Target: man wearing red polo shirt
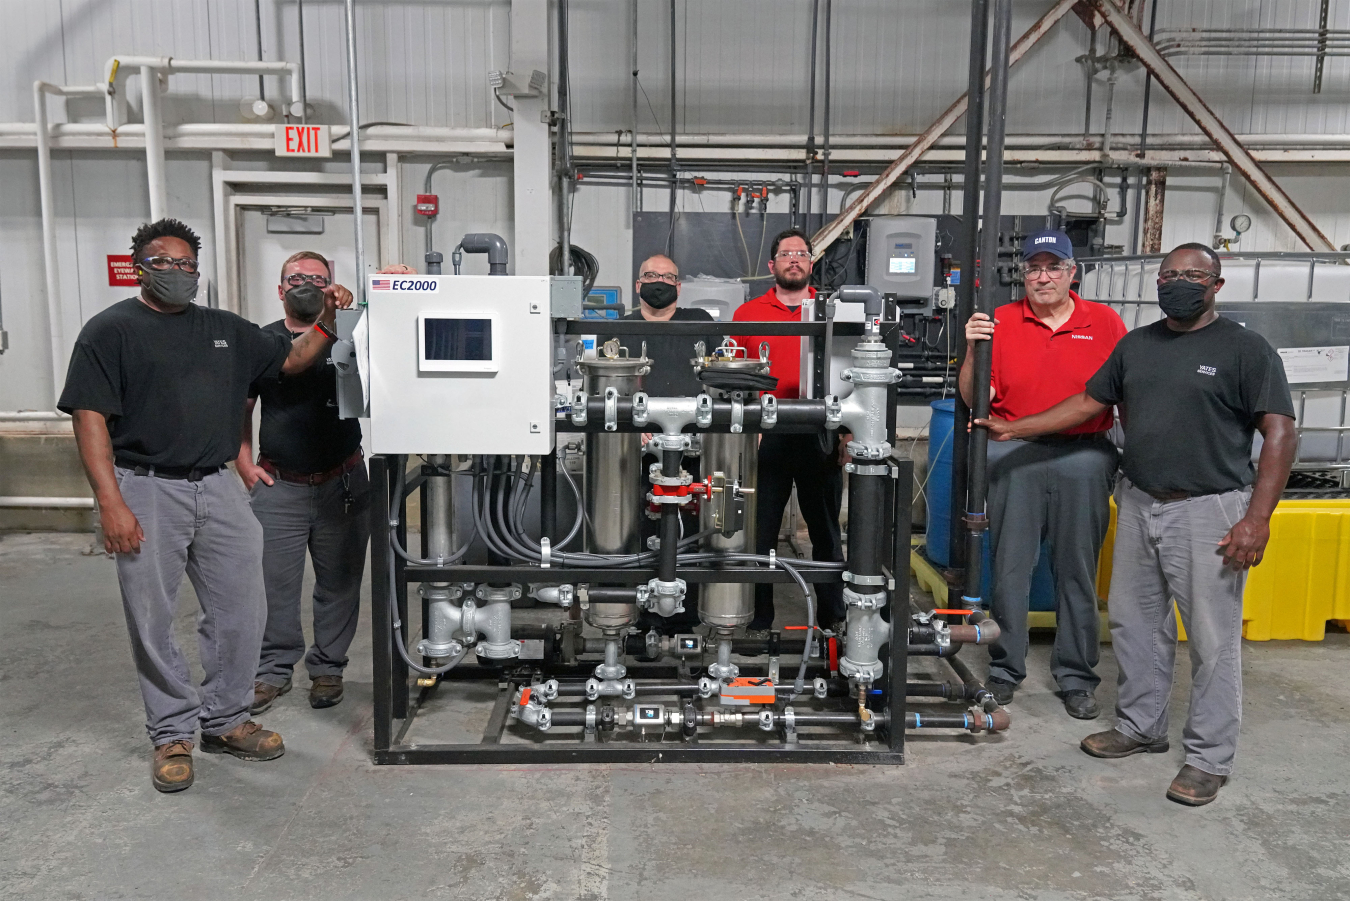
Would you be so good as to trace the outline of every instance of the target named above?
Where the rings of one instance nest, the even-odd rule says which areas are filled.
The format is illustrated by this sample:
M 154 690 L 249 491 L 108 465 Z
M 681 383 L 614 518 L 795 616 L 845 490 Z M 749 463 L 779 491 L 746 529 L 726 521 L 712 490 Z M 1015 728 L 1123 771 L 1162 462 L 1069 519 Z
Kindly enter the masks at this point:
M 1010 703 L 1017 685 L 1026 677 L 1027 621 L 1031 577 L 1043 541 L 1047 542 L 1056 586 L 1056 634 L 1050 669 L 1070 715 L 1084 720 L 1097 717 L 1098 610 L 1095 585 L 1098 554 L 1109 524 L 1109 502 L 1118 463 L 1118 449 L 1105 437 L 1114 419 L 1110 407 L 1085 423 L 1055 435 L 989 444 L 989 510 L 992 559 L 991 612 L 1001 628 L 1001 638 L 991 648 L 989 689 L 1001 704 Z M 1100 368 L 1126 330 L 1119 316 L 1108 307 L 1084 300 L 1070 289 L 1075 268 L 1071 241 L 1062 231 L 1046 230 L 1027 237 L 1023 252 L 1026 297 L 997 309 L 994 320 L 979 312 L 972 315 L 965 330 L 968 342 L 994 339 L 990 414 L 1001 419 L 1015 419 L 1038 412 L 1083 391 L 1087 380 Z M 974 392 L 973 354 L 967 354 L 958 381 L 963 398 L 972 405 Z
M 838 436 L 829 432 L 830 448 L 823 448 L 818 434 L 780 434 L 770 431 L 762 434 L 759 448 L 756 508 L 756 553 L 764 555 L 775 549 L 782 517 L 795 483 L 800 510 L 807 524 L 814 560 L 837 562 L 844 560 L 839 522 L 843 485 Z M 806 234 L 793 227 L 774 237 L 768 267 L 776 283 L 766 294 L 742 304 L 734 313 L 734 321 L 801 321 L 801 304 L 815 296 L 816 290 L 808 286 L 812 265 L 812 250 Z M 769 346 L 771 374 L 778 379 L 777 388 L 770 393 L 783 400 L 800 397 L 801 338 L 797 336 L 747 336 L 737 340 L 753 350 L 765 341 Z M 819 599 L 818 623 L 829 630 L 843 620 L 845 613 L 841 584 L 820 583 L 816 588 Z M 755 591 L 755 613 L 747 631 L 768 630 L 774 621 L 773 585 L 758 584 Z

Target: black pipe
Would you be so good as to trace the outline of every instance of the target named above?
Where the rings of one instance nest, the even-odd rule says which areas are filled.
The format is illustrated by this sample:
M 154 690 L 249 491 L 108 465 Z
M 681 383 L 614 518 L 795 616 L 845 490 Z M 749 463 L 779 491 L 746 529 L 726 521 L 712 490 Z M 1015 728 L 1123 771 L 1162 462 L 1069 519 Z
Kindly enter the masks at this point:
M 625 603 L 630 604 L 636 602 L 636 588 L 608 587 L 593 587 L 588 589 L 588 603 Z M 603 650 L 603 641 L 599 649 Z
M 954 728 L 972 731 L 982 731 L 1001 732 L 1008 728 L 1008 717 L 1006 712 L 1000 709 L 995 711 L 976 715 L 968 713 L 935 713 L 913 712 L 907 714 L 906 728 L 910 729 L 931 728 Z
M 961 260 L 961 277 L 957 289 L 957 319 L 953 327 L 957 345 L 957 372 L 959 372 L 967 350 L 964 335 L 965 325 L 974 308 L 974 293 L 978 260 L 981 155 L 984 109 L 984 74 L 987 49 L 988 0 L 972 0 L 965 155 L 963 175 L 962 229 L 965 253 Z M 966 501 L 970 410 L 958 391 L 954 393 L 954 416 L 952 440 L 952 486 L 950 500 L 949 541 L 949 567 L 958 570 L 964 568 L 966 559 L 964 517 Z
M 676 135 L 677 107 L 677 99 L 676 95 L 677 83 L 676 55 L 677 51 L 676 34 L 676 0 L 670 0 L 669 6 L 670 18 L 670 110 L 671 116 L 669 150 L 669 169 L 671 181 L 669 197 L 669 226 L 665 252 L 668 256 L 674 254 L 673 237 L 677 200 L 677 139 Z
M 850 475 L 848 502 L 849 517 L 848 526 L 848 571 L 855 576 L 880 576 L 886 530 L 884 526 L 884 507 L 888 480 L 886 476 L 860 474 L 855 472 Z M 868 593 L 881 589 L 873 586 L 859 586 L 859 590 Z
M 551 709 L 551 724 L 554 726 L 584 726 L 586 723 L 586 714 L 585 710 L 566 709 Z
M 1136 186 L 1134 207 L 1136 211 L 1136 221 L 1132 230 L 1130 254 L 1137 254 L 1141 233 L 1144 227 L 1142 195 L 1145 183 L 1148 178 L 1148 170 L 1141 168 L 1138 175 L 1138 181 Z M 1146 71 L 1142 110 L 1142 116 L 1139 149 L 1137 155 L 1141 161 L 1146 157 L 1151 94 L 1152 71 Z M 1155 36 L 1158 7 L 1158 0 L 1154 0 L 1150 17 L 1149 42 L 1153 42 Z
M 823 114 L 822 130 L 823 138 L 821 180 L 821 192 L 822 196 L 821 209 L 822 220 L 829 215 L 829 199 L 828 195 L 830 167 L 831 95 L 832 55 L 832 0 L 826 0 L 825 9 L 824 55 Z
M 680 517 L 681 510 L 680 505 L 669 503 L 661 505 L 661 516 L 659 532 L 660 542 L 658 564 L 658 580 L 665 582 L 673 582 L 676 578 L 678 546 L 681 526 Z M 683 453 L 680 449 L 667 449 L 662 450 L 662 475 L 666 478 L 677 478 L 681 472 Z
M 557 459 L 555 451 L 551 450 L 540 457 L 540 521 L 541 535 L 553 542 L 557 537 Z
M 804 190 L 801 203 L 804 229 L 809 233 L 815 230 L 811 222 L 813 171 L 815 148 L 815 126 L 817 71 L 817 45 L 819 18 L 819 0 L 812 0 L 812 21 L 810 45 L 810 67 L 808 117 L 808 125 L 806 145 L 806 163 L 804 179 Z
M 988 140 L 981 237 L 980 282 L 976 298 L 976 311 L 994 316 L 994 296 L 998 281 L 1001 205 L 1011 33 L 1011 0 L 995 0 L 988 124 Z M 987 431 L 981 428 L 972 431 L 970 437 L 966 518 L 968 531 L 963 603 L 970 607 L 983 607 L 981 546 L 983 535 L 987 528 Z M 980 341 L 975 347 L 973 418 L 980 419 L 989 417 L 990 399 L 986 386 L 990 384 L 992 364 L 992 341 Z
M 943 658 L 950 658 L 959 653 L 963 645 L 956 642 L 952 642 L 946 645 L 928 644 L 908 644 L 908 653 L 912 656 L 929 656 Z
M 762 428 L 762 408 L 760 403 L 748 402 L 742 405 L 742 425 L 745 432 L 769 431 L 785 433 L 802 433 L 818 431 L 825 426 L 826 412 L 823 400 L 797 399 L 778 401 L 776 423 L 769 428 Z M 575 426 L 570 418 L 556 421 L 556 430 L 564 432 L 604 431 L 606 400 L 602 397 L 588 397 L 586 401 L 587 423 L 583 426 Z M 729 401 L 713 400 L 711 425 L 707 427 L 691 424 L 685 427 L 686 432 L 728 431 L 733 421 L 733 404 Z M 649 432 L 654 429 L 650 422 L 640 425 L 632 424 L 632 397 L 620 396 L 615 403 L 617 432 Z

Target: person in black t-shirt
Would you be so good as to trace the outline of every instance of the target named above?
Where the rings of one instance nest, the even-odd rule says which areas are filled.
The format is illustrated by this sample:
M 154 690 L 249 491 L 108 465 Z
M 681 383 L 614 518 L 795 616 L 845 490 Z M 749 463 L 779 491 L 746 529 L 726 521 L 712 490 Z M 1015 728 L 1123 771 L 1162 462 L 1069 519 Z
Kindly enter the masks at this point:
M 203 749 L 249 760 L 271 760 L 285 753 L 281 737 L 249 720 L 252 681 L 263 627 L 262 533 L 238 481 L 224 466 L 238 451 L 240 422 L 251 382 L 279 372 L 293 375 L 310 367 L 326 351 L 338 302 L 327 301 L 316 328 L 297 338 L 266 332 L 233 313 L 192 304 L 198 285 L 199 236 L 178 220 L 164 219 L 138 229 L 131 248 L 142 293 L 98 313 L 80 330 L 58 407 L 71 415 L 81 460 L 97 500 L 106 551 L 114 555 L 152 743 L 152 784 L 162 792 L 182 791 L 193 783 L 192 742 L 200 725 Z M 178 591 L 185 573 L 193 584 L 202 612 L 197 636 L 205 677 L 200 692 L 191 684 L 188 666 L 173 636 Z
M 1014 421 L 977 420 L 997 441 L 1063 431 L 1118 404 L 1125 430 L 1122 478 L 1116 492 L 1118 516 L 1109 596 L 1113 649 L 1120 668 L 1116 728 L 1088 736 L 1080 743 L 1085 753 L 1105 759 L 1168 751 L 1168 708 L 1177 638 L 1173 600 L 1185 625 L 1192 665 L 1191 703 L 1183 738 L 1187 761 L 1167 791 L 1169 799 L 1195 807 L 1213 801 L 1233 768 L 1241 718 L 1241 643 L 1243 589 L 1247 569 L 1261 562 L 1269 537 L 1269 521 L 1287 481 L 1297 443 L 1293 406 L 1281 359 L 1263 337 L 1215 313 L 1215 296 L 1223 284 L 1219 256 L 1203 244 L 1184 244 L 1161 262 L 1157 294 L 1166 318 L 1128 333 L 1081 393 L 1043 412 Z M 1250 462 L 1256 430 L 1264 438 L 1255 472 Z
M 624 343 L 640 345 L 642 340 L 646 341 L 648 358 L 652 360 L 651 372 L 643 379 L 643 390 L 652 397 L 683 396 L 696 396 L 704 391 L 701 383 L 693 373 L 692 362 L 696 354 L 695 345 L 701 340 L 709 352 L 721 343 L 721 338 L 711 333 L 699 336 L 647 336 Z M 643 261 L 634 289 L 641 305 L 623 318 L 629 320 L 661 322 L 716 322 L 709 312 L 700 308 L 682 308 L 677 305 L 680 289 L 679 268 L 672 259 L 662 254 L 656 254 Z M 638 348 L 630 347 L 630 353 Z
M 267 619 L 257 668 L 251 712 L 259 715 L 291 688 L 293 669 L 303 655 L 311 681 L 309 704 L 318 710 L 341 702 L 347 653 L 356 631 L 369 530 L 368 515 L 369 483 L 361 452 L 362 433 L 357 419 L 339 419 L 335 371 L 331 359 L 302 373 L 267 375 L 250 386 L 236 468 L 250 493 L 252 508 L 264 532 L 263 570 L 267 599 Z M 298 335 L 310 328 L 330 297 L 341 305 L 351 297 L 349 290 L 331 281 L 328 261 L 318 253 L 303 251 L 290 256 L 283 264 L 278 292 L 285 316 L 263 330 L 281 335 Z M 314 567 L 313 644 L 307 653 L 301 614 L 301 598 L 307 548 Z M 252 410 L 259 399 L 261 403 L 260 453 L 255 464 L 252 436 Z

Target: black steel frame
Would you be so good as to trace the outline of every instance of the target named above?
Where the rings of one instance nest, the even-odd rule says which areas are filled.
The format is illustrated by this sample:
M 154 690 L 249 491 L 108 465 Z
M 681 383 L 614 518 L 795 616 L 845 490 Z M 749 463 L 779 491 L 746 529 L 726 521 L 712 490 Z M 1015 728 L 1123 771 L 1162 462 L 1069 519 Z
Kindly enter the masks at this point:
M 411 565 L 394 555 L 395 595 L 391 598 L 386 575 L 391 559 L 389 510 L 398 475 L 383 455 L 370 459 L 373 661 L 373 761 L 380 765 L 692 762 L 773 762 L 901 765 L 904 761 L 908 651 L 904 625 L 894 629 L 880 702 L 874 709 L 883 718 L 869 742 L 827 741 L 804 735 L 797 743 L 737 741 L 638 742 L 634 741 L 501 743 L 517 688 L 546 665 L 497 668 L 468 665 L 458 668 L 413 698 L 414 682 L 393 641 L 391 606 L 397 604 L 404 646 L 408 647 L 408 585 L 413 582 L 442 581 L 576 583 L 591 581 L 637 584 L 656 576 L 655 567 L 617 570 L 533 566 Z M 420 707 L 441 681 L 497 681 L 499 693 L 480 742 L 419 745 L 404 741 Z M 885 518 L 891 530 L 889 610 L 892 619 L 907 624 L 910 604 L 909 567 L 913 475 L 912 461 L 891 457 L 892 489 L 887 496 Z M 557 324 L 565 334 L 679 334 L 684 323 L 590 320 Z M 681 567 L 677 576 L 689 582 L 791 582 L 791 577 L 781 570 Z M 815 339 L 817 362 L 823 359 L 824 322 L 806 323 L 723 323 L 719 330 L 729 334 L 803 334 Z M 633 662 L 628 668 L 631 678 L 671 678 L 670 664 Z M 401 545 L 407 547 L 406 496 L 421 484 L 420 478 L 405 485 L 396 535 Z M 895 354 L 899 338 L 891 304 L 883 325 L 884 342 Z M 839 573 L 802 571 L 801 576 L 810 583 L 839 581 Z M 859 323 L 836 323 L 835 335 L 861 334 Z M 893 387 L 888 402 L 888 427 L 893 434 L 896 396 Z M 817 366 L 816 396 L 825 394 L 823 363 Z M 554 665 L 549 673 L 567 669 Z M 754 668 L 741 668 L 749 676 Z
M 827 742 L 805 736 L 795 745 L 723 740 L 678 744 L 625 741 L 564 743 L 560 738 L 534 744 L 501 742 L 515 691 L 535 668 L 517 664 L 505 669 L 469 666 L 453 671 L 444 681 L 497 681 L 500 690 L 487 729 L 478 743 L 415 745 L 403 740 L 421 705 L 435 688 L 426 688 L 414 699 L 414 684 L 393 643 L 391 604 L 397 603 L 407 647 L 407 587 L 412 582 L 430 581 L 633 582 L 644 582 L 655 574 L 655 569 L 607 570 L 528 566 L 412 566 L 395 557 L 396 596 L 391 598 L 384 575 L 390 563 L 390 527 L 387 513 L 397 477 L 385 456 L 371 458 L 372 600 L 374 689 L 374 763 L 381 764 L 704 762 L 794 762 L 900 764 L 904 761 L 905 687 L 908 673 L 906 640 L 892 640 L 885 683 L 878 710 L 888 724 L 877 728 L 876 741 L 864 746 L 852 741 Z M 887 519 L 891 525 L 890 571 L 893 582 L 888 609 L 903 622 L 909 605 L 909 551 L 912 462 L 892 459 L 895 476 L 887 502 Z M 791 577 L 780 571 L 683 567 L 678 576 L 688 581 L 789 582 Z M 634 663 L 629 667 L 632 678 L 671 678 L 670 665 Z M 820 582 L 839 578 L 837 574 L 802 572 L 807 581 Z M 406 543 L 405 517 L 400 517 L 399 539 Z

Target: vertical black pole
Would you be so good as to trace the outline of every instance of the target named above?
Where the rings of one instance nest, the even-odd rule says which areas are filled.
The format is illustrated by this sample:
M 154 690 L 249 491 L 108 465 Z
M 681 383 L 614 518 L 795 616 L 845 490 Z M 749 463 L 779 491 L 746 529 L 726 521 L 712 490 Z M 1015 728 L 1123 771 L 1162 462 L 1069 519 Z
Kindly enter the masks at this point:
M 669 227 L 665 254 L 670 255 L 674 254 L 673 237 L 677 203 L 677 95 L 677 62 L 676 5 L 675 0 L 670 0 L 669 6 L 670 20 L 670 125 L 669 170 L 670 183 L 669 204 Z
M 806 158 L 804 181 L 804 191 L 801 202 L 802 226 L 809 234 L 816 229 L 811 220 L 812 204 L 813 168 L 815 152 L 815 133 L 818 43 L 819 7 L 820 0 L 812 0 L 812 20 L 810 46 L 810 66 Z
M 1011 31 L 1011 0 L 994 0 L 991 76 L 988 109 L 988 143 L 981 237 L 980 282 L 975 299 L 975 310 L 992 317 L 997 286 L 1002 186 Z M 967 511 L 968 539 L 963 602 L 970 607 L 987 606 L 982 596 L 981 540 L 988 526 L 986 511 L 987 479 L 987 430 L 976 429 L 970 434 Z M 989 390 L 992 362 L 992 341 L 981 341 L 972 349 L 975 356 L 973 418 L 988 418 L 990 406 Z
M 409 668 L 401 657 L 395 656 L 392 661 L 393 680 L 392 705 L 391 709 L 393 717 L 403 720 L 407 716 L 409 701 Z M 405 648 L 409 643 L 406 563 L 401 558 L 395 557 L 395 595 L 391 602 L 397 607 L 401 635 Z M 406 498 L 397 498 L 400 513 L 396 533 L 400 545 L 406 549 L 408 545 L 407 512 Z M 403 454 L 391 458 L 394 466 L 406 469 L 407 459 Z M 396 477 L 399 473 L 395 471 L 390 475 Z
M 390 503 L 390 480 L 386 456 L 374 455 L 369 462 L 372 497 L 370 508 L 371 562 L 373 702 L 373 746 L 376 751 L 388 749 L 392 741 L 392 637 L 388 572 L 390 550 L 388 514 Z
M 981 156 L 983 133 L 985 57 L 987 52 L 988 0 L 972 0 L 971 38 L 963 190 L 962 223 L 964 254 L 961 260 L 961 277 L 958 285 L 956 319 L 952 329 L 957 340 L 957 369 L 959 373 L 966 351 L 964 335 L 965 324 L 973 310 L 978 258 Z M 949 568 L 960 571 L 966 564 L 964 518 L 966 502 L 970 412 L 958 390 L 956 394 L 952 441 L 952 485 L 950 499 Z
M 894 586 L 890 593 L 888 604 L 892 633 L 887 671 L 887 710 L 889 717 L 888 736 L 890 751 L 903 754 L 906 713 L 907 653 L 910 604 L 909 567 L 913 474 L 913 462 L 909 460 L 892 460 L 897 476 L 893 484 L 891 535 L 891 570 Z
M 1132 255 L 1137 253 L 1141 234 L 1145 227 L 1144 222 L 1142 197 L 1145 183 L 1149 176 L 1149 169 L 1140 167 L 1134 198 L 1135 222 L 1132 230 L 1130 251 Z M 1139 149 L 1137 156 L 1142 161 L 1146 158 L 1149 121 L 1152 73 L 1146 71 L 1143 100 Z M 1149 41 L 1153 41 L 1155 36 L 1158 2 L 1154 0 L 1150 18 Z M 1324 1 L 1323 9 L 1325 13 L 1326 6 Z
M 541 536 L 552 542 L 557 539 L 557 515 L 556 510 L 557 488 L 557 459 L 556 447 L 540 457 L 540 522 Z

